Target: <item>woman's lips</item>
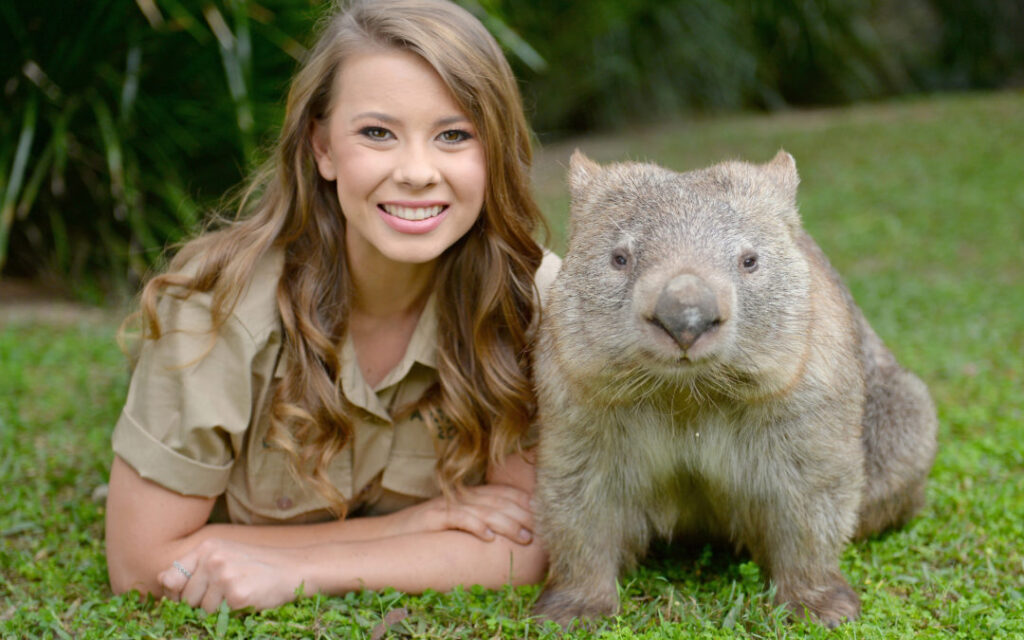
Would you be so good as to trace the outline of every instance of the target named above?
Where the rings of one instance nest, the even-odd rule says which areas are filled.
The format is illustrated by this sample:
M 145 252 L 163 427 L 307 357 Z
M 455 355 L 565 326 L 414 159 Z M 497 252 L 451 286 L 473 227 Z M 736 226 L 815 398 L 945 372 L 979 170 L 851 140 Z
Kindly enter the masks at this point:
M 378 212 L 385 223 L 395 231 L 406 234 L 425 234 L 437 228 L 446 217 L 448 210 L 447 205 L 433 203 L 420 205 L 389 203 L 378 205 Z

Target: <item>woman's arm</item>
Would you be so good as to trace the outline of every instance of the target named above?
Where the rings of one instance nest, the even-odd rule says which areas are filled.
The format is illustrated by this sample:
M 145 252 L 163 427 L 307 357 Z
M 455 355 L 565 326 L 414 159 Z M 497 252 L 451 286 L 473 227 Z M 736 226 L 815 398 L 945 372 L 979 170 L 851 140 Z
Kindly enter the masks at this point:
M 294 590 L 301 582 L 309 594 L 315 589 L 335 594 L 364 586 L 374 589 L 389 585 L 412 592 L 427 588 L 444 589 L 460 583 L 496 586 L 508 581 L 531 582 L 540 581 L 547 561 L 542 549 L 532 538 L 529 502 L 533 481 L 533 467 L 520 456 L 510 456 L 504 464 L 489 471 L 487 485 L 470 488 L 453 504 L 438 498 L 389 515 L 309 525 L 276 526 L 206 525 L 214 499 L 183 496 L 141 478 L 131 467 L 116 457 L 111 473 L 107 520 L 107 555 L 112 588 L 119 593 L 131 589 L 185 599 L 195 605 L 211 603 L 214 609 L 224 597 L 233 606 L 273 606 L 294 598 Z M 171 564 L 176 558 L 192 576 L 191 580 Z M 245 585 L 251 591 L 245 594 L 234 593 Z M 254 594 L 262 588 L 262 601 Z
M 187 574 L 172 566 L 160 575 L 166 595 L 213 612 L 225 601 L 231 608 L 254 607 L 260 610 L 292 601 L 300 591 L 307 595 L 315 593 L 339 594 L 354 590 L 392 587 L 404 592 L 418 593 L 428 589 L 446 591 L 457 585 L 480 584 L 488 588 L 498 588 L 505 584 L 532 584 L 542 581 L 546 566 L 546 556 L 538 541 L 522 546 L 500 536 L 488 543 L 462 531 L 450 530 L 402 535 L 378 540 L 343 543 L 326 543 L 297 548 L 264 547 L 213 539 L 208 540 L 179 560 Z

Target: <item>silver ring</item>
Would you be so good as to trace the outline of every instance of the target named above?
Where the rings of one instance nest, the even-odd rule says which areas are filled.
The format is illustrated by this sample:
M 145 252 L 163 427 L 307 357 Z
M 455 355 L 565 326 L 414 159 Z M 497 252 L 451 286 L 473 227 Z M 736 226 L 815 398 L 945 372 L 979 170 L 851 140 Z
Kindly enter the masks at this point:
M 179 561 L 173 561 L 172 566 L 188 579 L 192 578 L 192 573 L 185 568 Z

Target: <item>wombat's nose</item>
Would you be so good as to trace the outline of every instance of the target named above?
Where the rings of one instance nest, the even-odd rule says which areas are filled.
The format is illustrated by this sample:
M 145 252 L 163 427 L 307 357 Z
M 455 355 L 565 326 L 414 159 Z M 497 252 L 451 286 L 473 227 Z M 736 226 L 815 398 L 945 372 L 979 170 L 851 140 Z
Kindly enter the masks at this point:
M 662 328 L 685 350 L 689 349 L 699 337 L 721 323 L 716 296 L 704 280 L 692 274 L 681 274 L 669 281 L 659 295 L 651 321 Z

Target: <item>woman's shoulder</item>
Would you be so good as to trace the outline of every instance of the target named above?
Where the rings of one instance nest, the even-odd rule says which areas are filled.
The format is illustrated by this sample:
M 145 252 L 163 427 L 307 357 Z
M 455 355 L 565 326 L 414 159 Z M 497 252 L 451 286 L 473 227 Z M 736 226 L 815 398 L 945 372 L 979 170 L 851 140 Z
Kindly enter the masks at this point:
M 542 304 L 546 302 L 548 289 L 555 279 L 560 269 L 562 261 L 560 257 L 552 251 L 545 249 L 542 261 L 537 270 L 534 277 L 535 284 Z
M 262 335 L 280 326 L 280 315 L 277 304 L 277 293 L 284 266 L 284 250 L 274 247 L 261 257 L 254 268 L 250 280 L 242 291 L 233 311 L 234 316 L 253 336 Z
M 238 290 L 238 295 L 224 326 L 229 332 L 234 327 L 242 330 L 251 339 L 258 342 L 263 340 L 280 325 L 280 316 L 277 305 L 277 291 L 284 267 L 284 250 L 273 246 L 258 259 L 248 277 Z M 213 309 L 213 292 L 193 292 L 183 299 L 177 295 L 167 296 L 162 304 L 170 304 L 159 312 L 163 322 L 169 320 L 178 328 L 202 330 L 198 327 L 176 326 L 186 317 L 202 316 L 208 320 Z M 202 259 L 196 255 L 182 266 L 180 273 L 189 276 L 194 275 Z M 193 309 L 188 313 L 187 308 Z

